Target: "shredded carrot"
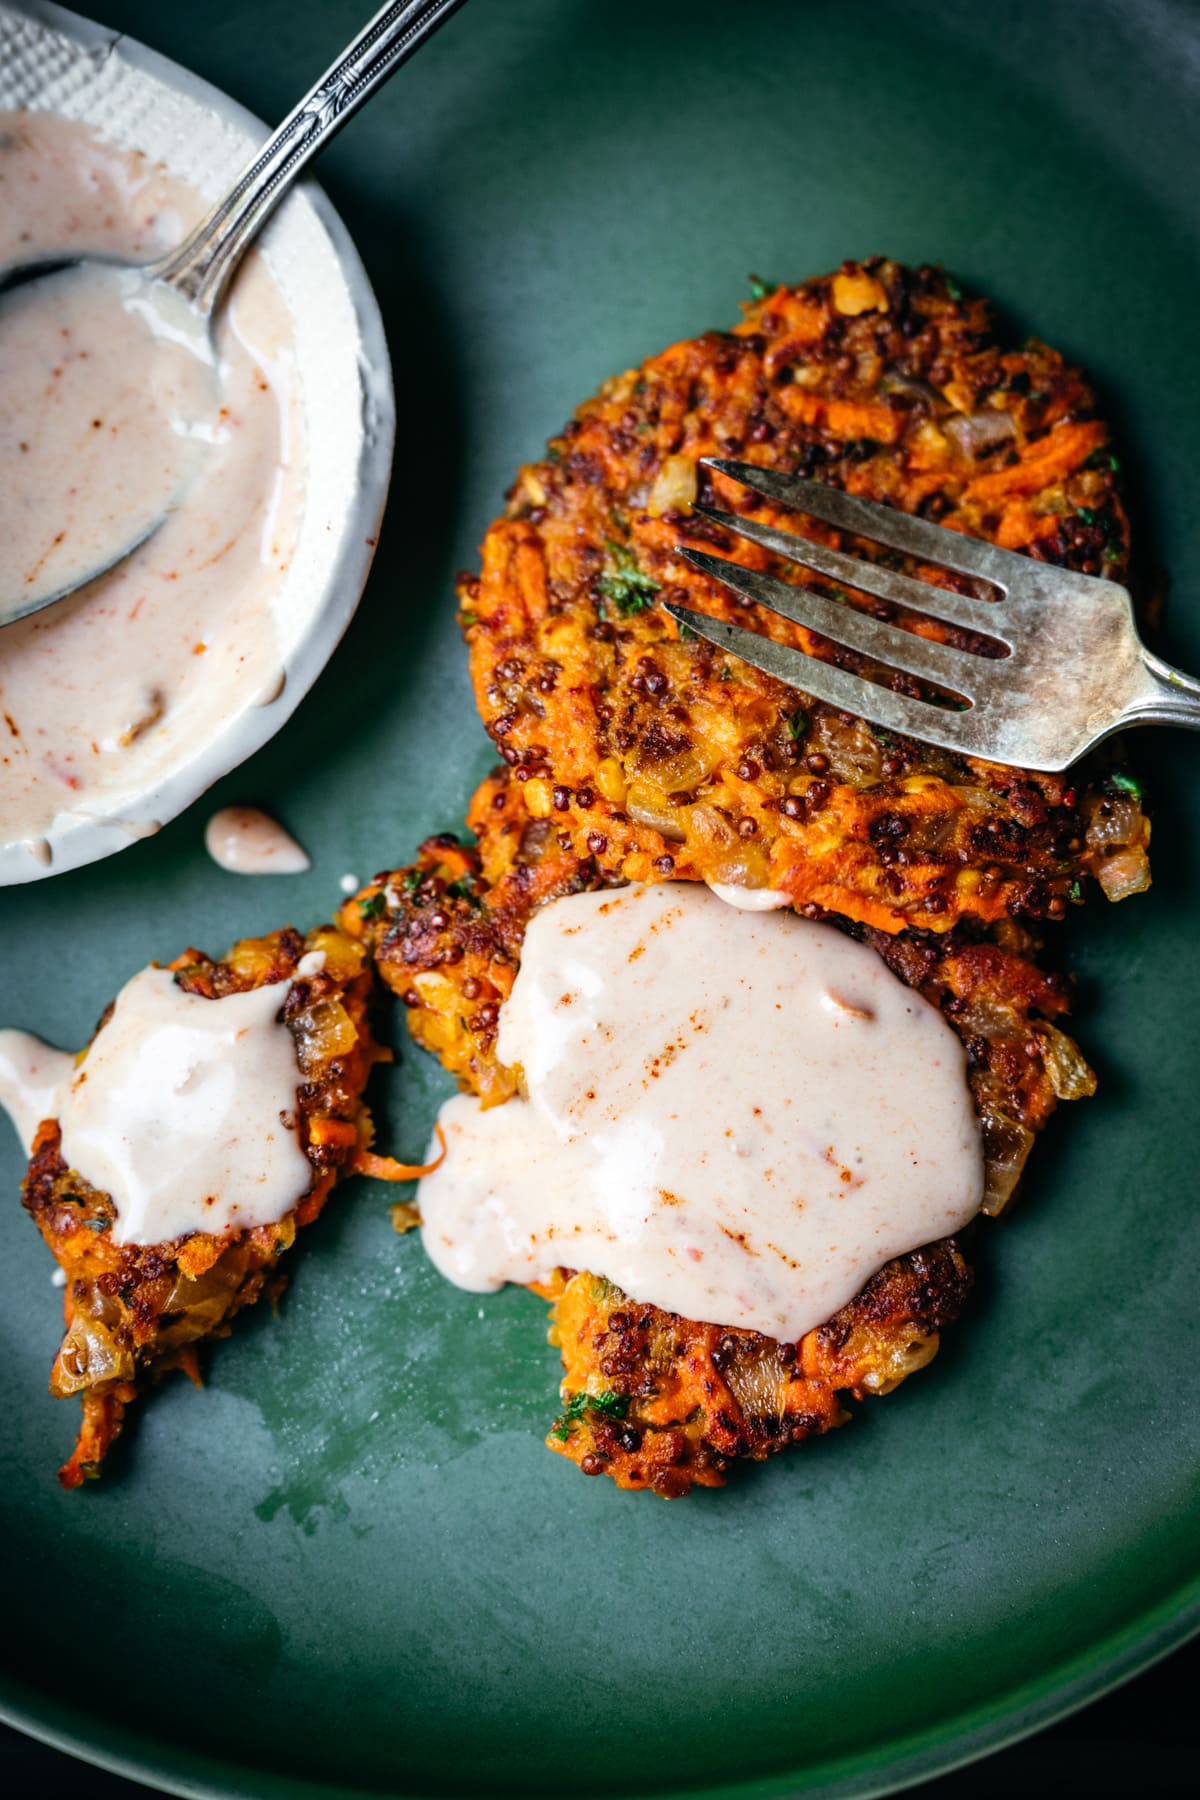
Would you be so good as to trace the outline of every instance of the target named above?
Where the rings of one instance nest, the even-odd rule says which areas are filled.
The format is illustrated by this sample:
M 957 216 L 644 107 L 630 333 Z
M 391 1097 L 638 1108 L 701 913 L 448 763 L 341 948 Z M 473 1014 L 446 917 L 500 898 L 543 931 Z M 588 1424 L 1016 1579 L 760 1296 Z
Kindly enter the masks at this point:
M 1031 542 L 1037 531 L 1038 517 L 1028 503 L 1020 498 L 1014 498 L 1005 507 L 997 526 L 996 541 L 1000 547 L 1008 549 L 1019 549 Z
M 350 1166 L 358 1173 L 386 1181 L 403 1181 L 417 1179 L 436 1170 L 444 1160 L 447 1153 L 445 1136 L 439 1123 L 436 1129 L 441 1148 L 439 1156 L 431 1163 L 420 1165 L 404 1164 L 392 1158 L 379 1156 L 367 1150 L 359 1150 L 350 1158 Z
M 1023 494 L 1035 494 L 1070 475 L 1108 438 L 1108 427 L 1097 419 L 1058 425 L 1020 461 L 1014 465 L 977 477 L 966 486 L 965 499 L 979 503 L 997 503 Z
M 318 1217 L 334 1184 L 337 1172 L 330 1168 L 316 1181 L 311 1191 L 297 1206 L 295 1214 L 296 1224 L 303 1227 Z
M 357 1128 L 354 1123 L 333 1117 L 310 1118 L 308 1125 L 308 1133 L 310 1144 L 317 1146 L 348 1146 L 356 1143 L 358 1136 Z
M 815 394 L 793 385 L 780 390 L 779 401 L 792 417 L 804 424 L 823 427 L 831 436 L 843 440 L 870 439 L 891 445 L 899 437 L 904 417 L 885 403 L 844 400 Z
M 57 1135 L 59 1128 L 58 1121 L 54 1119 L 40 1121 L 37 1127 L 31 1150 L 31 1156 L 36 1157 L 49 1141 Z
M 184 1275 L 192 1279 L 198 1279 L 217 1263 L 225 1247 L 225 1239 L 214 1234 L 197 1232 L 190 1237 L 182 1244 L 177 1257 L 178 1265 Z

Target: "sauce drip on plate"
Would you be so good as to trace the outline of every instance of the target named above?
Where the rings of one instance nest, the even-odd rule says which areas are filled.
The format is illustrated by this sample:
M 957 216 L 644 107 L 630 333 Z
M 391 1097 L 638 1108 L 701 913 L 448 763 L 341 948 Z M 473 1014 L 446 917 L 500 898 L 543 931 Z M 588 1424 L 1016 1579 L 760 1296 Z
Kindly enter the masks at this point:
M 206 849 L 215 862 L 225 871 L 246 875 L 301 874 L 312 866 L 310 859 L 300 844 L 272 817 L 260 809 L 246 806 L 230 806 L 219 810 L 209 818 L 205 834 Z

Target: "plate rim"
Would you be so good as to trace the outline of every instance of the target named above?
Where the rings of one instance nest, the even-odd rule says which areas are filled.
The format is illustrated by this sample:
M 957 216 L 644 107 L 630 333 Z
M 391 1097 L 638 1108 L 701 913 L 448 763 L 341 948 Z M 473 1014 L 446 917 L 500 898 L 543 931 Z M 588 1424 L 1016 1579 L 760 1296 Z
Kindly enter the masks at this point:
M 275 700 L 247 707 L 156 785 L 114 807 L 105 818 L 49 826 L 41 837 L 51 848 L 51 860 L 43 865 L 26 847 L 31 840 L 15 837 L 0 844 L 0 888 L 25 885 L 84 867 L 131 847 L 145 835 L 129 827 L 150 815 L 161 828 L 179 817 L 211 788 L 274 738 L 323 674 L 358 608 L 373 561 L 390 484 L 396 432 L 396 403 L 391 364 L 380 308 L 359 253 L 334 206 L 314 180 L 299 181 L 285 205 L 302 198 L 330 241 L 356 322 L 362 427 L 356 460 L 354 490 L 324 593 L 295 647 L 285 659 L 286 680 Z M 202 103 L 233 128 L 261 142 L 270 127 L 224 91 L 138 39 L 101 24 L 51 0 L 0 0 L 0 14 L 20 15 L 93 51 L 118 54 L 132 67 Z
M 670 1790 L 674 1800 L 875 1800 L 971 1764 L 1027 1738 L 1089 1705 L 1200 1635 L 1200 1578 L 1199 1574 L 1085 1652 L 1058 1661 L 1043 1675 L 949 1721 L 833 1761 L 703 1788 L 685 1786 Z M 0 1721 L 51 1747 L 114 1774 L 155 1787 L 182 1800 L 387 1800 L 445 1800 L 452 1791 L 464 1800 L 492 1800 L 485 1790 L 470 1788 L 432 1790 L 363 1788 L 317 1783 L 169 1745 L 124 1727 L 107 1728 L 98 1740 L 93 1723 L 83 1724 L 78 1708 L 49 1706 L 77 1725 L 48 1723 L 45 1704 L 11 1705 L 0 1690 Z M 623 1800 L 662 1800 L 663 1790 L 628 1792 Z M 0 1689 L 13 1685 L 0 1674 Z
M 870 1800 L 955 1770 L 1002 1750 L 1077 1712 L 1157 1663 L 1200 1634 L 1200 1575 L 1177 1583 L 1170 1592 L 1076 1656 L 1057 1659 L 1038 1677 L 948 1719 L 837 1759 L 703 1788 L 685 1786 L 672 1790 L 679 1800 Z M 0 1674 L 0 1721 L 51 1747 L 109 1772 L 191 1800 L 361 1800 L 381 1800 L 381 1790 L 315 1783 L 196 1751 L 116 1723 L 95 1721 L 81 1708 L 65 1705 L 31 1688 L 15 1703 L 9 1698 L 25 1685 Z M 184 73 L 193 92 L 209 98 L 227 118 L 261 132 L 263 123 L 217 88 L 135 39 L 106 28 L 48 0 L 3 0 L 3 6 L 98 45 L 120 42 L 123 55 L 163 79 L 174 80 Z M 382 359 L 372 365 L 383 376 L 388 444 L 374 525 L 386 498 L 395 428 L 394 398 L 382 321 L 367 277 L 344 225 L 321 189 L 307 181 L 300 186 L 335 244 L 339 261 L 354 273 L 351 290 L 364 344 L 373 329 Z M 271 715 L 271 729 L 210 775 L 168 817 L 184 811 L 208 786 L 271 738 L 311 688 L 324 666 L 323 659 L 314 671 L 289 683 L 283 699 L 260 712 Z M 329 651 L 330 656 L 354 613 L 372 560 L 369 548 Z M 105 852 L 97 851 L 23 878 L 34 880 L 80 866 Z M 409 1800 L 445 1800 L 445 1792 L 391 1789 Z M 355 558 L 339 556 L 337 575 L 344 576 Z M 640 1789 L 625 1800 L 653 1800 Z M 363 457 L 359 474 L 369 475 L 369 460 Z

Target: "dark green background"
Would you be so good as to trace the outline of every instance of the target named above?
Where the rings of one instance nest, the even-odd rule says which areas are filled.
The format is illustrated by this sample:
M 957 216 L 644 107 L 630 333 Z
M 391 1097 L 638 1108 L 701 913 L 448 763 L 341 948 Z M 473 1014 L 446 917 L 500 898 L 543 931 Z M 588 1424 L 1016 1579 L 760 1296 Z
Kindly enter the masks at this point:
M 281 1321 L 255 1317 L 213 1359 L 206 1394 L 173 1383 L 145 1408 L 97 1489 L 67 1497 L 53 1483 L 75 1419 L 44 1395 L 58 1312 L 44 1250 L 14 1213 L 0 1270 L 0 1351 L 10 1396 L 0 1466 L 0 1539 L 7 1547 L 2 1665 L 10 1704 L 70 1740 L 148 1762 L 163 1781 L 229 1782 L 236 1792 L 643 1793 L 744 1782 L 749 1793 L 876 1788 L 1027 1729 L 1178 1639 L 1196 1575 L 1197 966 L 1193 951 L 1198 743 L 1163 733 L 1135 745 L 1156 792 L 1156 888 L 1118 910 L 1097 905 L 1072 931 L 1066 958 L 1079 977 L 1078 1032 L 1102 1076 L 1101 1097 L 1055 1123 L 1016 1216 L 986 1231 L 977 1299 L 931 1371 L 845 1432 L 680 1506 L 590 1483 L 540 1448 L 556 1377 L 540 1304 L 516 1291 L 481 1302 L 434 1279 L 416 1242 L 391 1235 L 384 1190 L 364 1183 L 339 1200 L 298 1265 Z M 1200 668 L 1200 614 L 1185 572 L 1199 560 L 1197 295 L 1200 18 L 1192 5 L 711 4 L 678 0 L 474 0 L 334 145 L 319 171 L 359 243 L 385 315 L 400 402 L 396 477 L 381 549 L 362 609 L 320 684 L 277 740 L 212 794 L 275 809 L 315 856 L 310 876 L 249 883 L 220 873 L 202 853 L 205 805 L 107 864 L 0 896 L 0 968 L 5 1020 L 78 1044 L 116 987 L 146 959 L 329 913 L 345 870 L 364 876 L 456 820 L 490 754 L 472 711 L 449 593 L 516 467 L 602 378 L 674 338 L 734 319 L 748 269 L 788 280 L 873 251 L 946 265 L 1096 372 L 1137 471 L 1144 543 L 1176 574 L 1166 652 Z M 276 118 L 367 10 L 353 2 L 113 0 L 104 15 Z M 446 1079 L 411 1053 L 379 1094 L 397 1153 L 420 1150 Z M 14 1190 L 20 1161 L 6 1138 L 0 1178 Z

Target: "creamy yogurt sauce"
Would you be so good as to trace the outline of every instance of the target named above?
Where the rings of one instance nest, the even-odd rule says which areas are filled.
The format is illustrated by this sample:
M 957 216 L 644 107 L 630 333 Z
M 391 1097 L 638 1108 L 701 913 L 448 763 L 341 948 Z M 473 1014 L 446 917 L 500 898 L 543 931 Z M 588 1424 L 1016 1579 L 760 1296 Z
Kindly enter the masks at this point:
M 206 849 L 215 862 L 225 871 L 247 875 L 263 875 L 301 873 L 312 867 L 310 859 L 302 847 L 277 821 L 260 809 L 246 806 L 230 806 L 217 811 L 209 818 L 205 834 Z
M 25 1150 L 30 1152 L 39 1124 L 56 1116 L 60 1092 L 68 1081 L 76 1061 L 70 1054 L 54 1048 L 32 1034 L 4 1028 L 0 1033 L 0 1105 L 7 1114 Z
M 21 285 L 0 299 L 0 601 L 7 606 L 29 604 L 73 586 L 116 561 L 180 503 L 214 427 L 220 400 L 211 351 L 183 298 L 127 268 L 98 263 L 75 267 Z
M 280 1015 L 291 983 L 283 982 L 214 1000 L 185 992 L 168 970 L 150 967 L 136 974 L 119 993 L 111 1015 L 80 1059 L 20 1031 L 0 1031 L 0 1099 L 28 1150 L 42 1120 L 59 1120 L 64 1160 L 94 1187 L 111 1195 L 118 1214 L 111 1235 L 118 1244 L 158 1244 L 196 1230 L 219 1234 L 274 1222 L 292 1209 L 312 1184 L 312 1169 L 300 1143 L 296 1122 L 297 1089 L 302 1080 L 292 1037 Z M 298 964 L 298 974 L 312 974 L 324 959 L 317 953 Z
M 874 952 L 826 926 L 779 913 L 738 910 L 696 884 L 662 884 L 560 898 L 535 916 L 526 935 L 520 971 L 501 1016 L 497 1053 L 521 1075 L 522 1095 L 486 1112 L 472 1095 L 451 1098 L 439 1115 L 449 1150 L 441 1167 L 420 1182 L 425 1248 L 444 1276 L 473 1291 L 547 1278 L 557 1266 L 585 1268 L 616 1282 L 631 1297 L 695 1319 L 793 1341 L 829 1318 L 889 1259 L 961 1228 L 978 1210 L 983 1190 L 983 1153 L 960 1041 L 935 1008 L 900 982 Z
M 163 527 L 129 558 L 60 605 L 0 630 L 0 840 L 27 840 L 35 857 L 55 822 L 106 817 L 151 788 L 236 714 L 279 693 L 281 660 L 273 611 L 296 541 L 304 504 L 305 462 L 303 421 L 286 306 L 261 256 L 249 253 L 217 326 L 219 409 L 203 430 L 210 438 L 197 477 Z M 195 191 L 143 157 L 106 144 L 88 129 L 47 112 L 0 113 L 0 263 L 46 254 L 105 254 L 145 261 L 178 241 L 205 210 Z M 93 436 L 129 462 L 129 480 L 141 479 L 135 424 L 103 419 Z M 78 348 L 103 352 L 73 335 L 63 378 L 79 375 Z M 177 393 L 165 409 L 176 419 L 196 412 L 197 402 Z M 56 487 L 43 496 L 60 529 L 61 491 Z M 0 454 L 0 477 L 7 481 L 22 438 L 14 454 Z M 0 542 L 0 557 L 18 559 L 26 553 Z M 150 426 L 159 401 L 142 394 Z
M 768 888 L 752 888 L 736 884 L 708 882 L 709 890 L 726 903 L 745 911 L 764 912 L 780 910 L 791 905 L 791 898 L 785 891 Z

